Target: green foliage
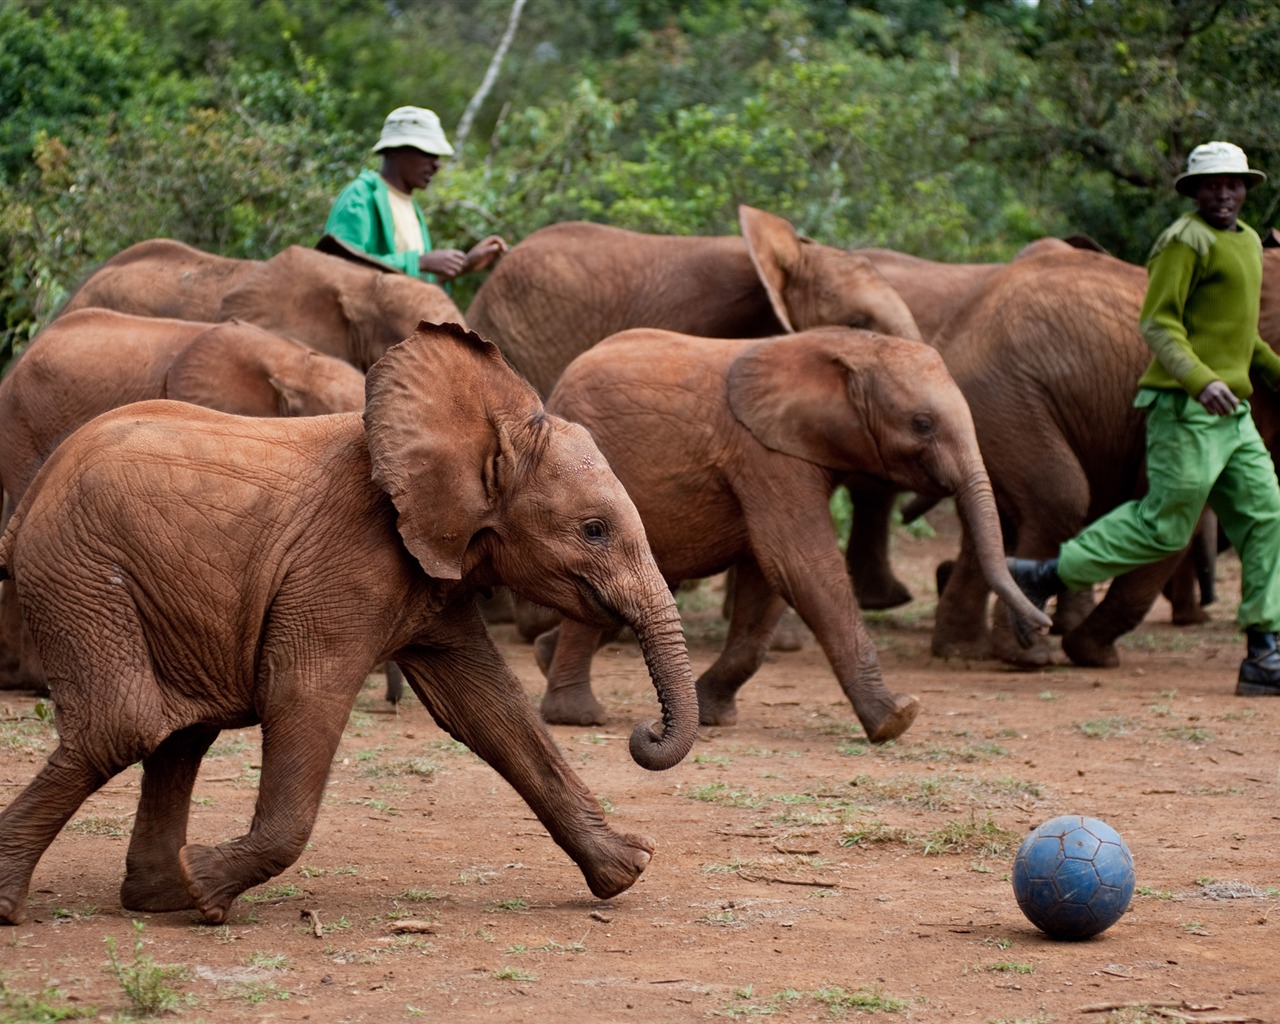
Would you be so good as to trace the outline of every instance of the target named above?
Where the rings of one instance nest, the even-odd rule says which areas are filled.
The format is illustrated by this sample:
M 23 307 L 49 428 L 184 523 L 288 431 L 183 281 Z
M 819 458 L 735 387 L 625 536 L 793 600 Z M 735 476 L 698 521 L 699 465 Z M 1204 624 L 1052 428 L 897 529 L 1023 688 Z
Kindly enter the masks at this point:
M 132 960 L 127 962 L 118 957 L 115 939 L 109 936 L 104 939 L 107 948 L 110 971 L 119 983 L 136 1013 L 142 1016 L 155 1016 L 173 1010 L 183 1001 L 181 995 L 170 986 L 172 981 L 184 979 L 188 973 L 183 965 L 158 965 L 151 956 L 145 955 L 143 935 L 145 927 L 141 921 L 133 920 L 134 938 Z
M 437 245 L 467 247 L 485 234 L 517 240 L 550 222 L 596 220 L 656 233 L 734 233 L 739 203 L 771 209 L 829 245 L 886 245 L 938 260 L 1004 260 L 1042 234 L 1086 233 L 1133 262 L 1143 259 L 1152 238 L 1185 204 L 1168 186 L 1191 147 L 1214 136 L 1242 144 L 1256 165 L 1280 172 L 1280 145 L 1266 116 L 1277 107 L 1280 7 L 1248 0 L 528 0 L 515 39 L 464 147 L 422 197 Z M 408 101 L 436 109 L 453 127 L 477 89 L 512 12 L 510 0 L 8 0 L 0 4 L 0 363 L 25 344 L 91 268 L 136 240 L 167 235 L 231 257 L 266 258 L 289 244 L 314 244 L 336 192 L 362 167 L 385 111 Z M 1280 173 L 1253 191 L 1244 216 L 1264 229 L 1280 206 Z M 464 309 L 479 279 L 454 285 Z

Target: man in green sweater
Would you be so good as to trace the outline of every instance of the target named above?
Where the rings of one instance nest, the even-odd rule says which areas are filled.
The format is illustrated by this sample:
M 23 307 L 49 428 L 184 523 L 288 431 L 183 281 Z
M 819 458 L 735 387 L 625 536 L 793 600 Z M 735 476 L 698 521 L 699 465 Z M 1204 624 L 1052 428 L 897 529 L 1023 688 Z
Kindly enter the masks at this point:
M 448 281 L 462 273 L 487 268 L 508 246 L 500 236 L 489 236 L 465 252 L 455 249 L 433 250 L 423 211 L 412 197 L 413 190 L 426 188 L 438 170 L 441 158 L 454 153 L 433 110 L 405 105 L 393 111 L 386 117 L 379 140 L 372 149 L 383 156 L 380 171 L 365 170 L 340 193 L 330 212 L 324 231 L 347 245 L 415 277 Z
M 1010 559 L 1010 570 L 1026 594 L 1040 606 L 1062 590 L 1081 590 L 1132 569 L 1175 555 L 1188 546 L 1204 505 L 1210 505 L 1242 561 L 1242 596 L 1237 619 L 1247 635 L 1247 655 L 1240 668 L 1236 693 L 1243 696 L 1280 695 L 1280 491 L 1273 463 L 1248 411 L 1252 368 L 1270 388 L 1280 383 L 1280 358 L 1258 335 L 1262 267 L 1261 244 L 1256 232 L 1238 219 L 1247 189 L 1266 179 L 1264 173 L 1249 168 L 1244 151 L 1230 143 L 1214 141 L 1193 149 L 1175 188 L 1196 202 L 1196 209 L 1179 218 L 1157 238 L 1148 261 L 1149 283 L 1138 326 L 1155 357 L 1140 379 L 1134 407 L 1146 409 L 1148 494 L 1114 508 L 1062 545 L 1055 560 Z

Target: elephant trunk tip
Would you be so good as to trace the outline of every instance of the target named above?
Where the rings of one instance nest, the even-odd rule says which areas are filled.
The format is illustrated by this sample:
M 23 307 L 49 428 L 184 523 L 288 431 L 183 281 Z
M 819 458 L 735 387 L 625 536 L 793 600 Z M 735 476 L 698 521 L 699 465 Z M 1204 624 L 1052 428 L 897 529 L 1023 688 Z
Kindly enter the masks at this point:
M 635 763 L 646 770 L 661 771 L 674 767 L 687 755 L 696 736 L 696 729 L 686 737 L 680 737 L 674 731 L 659 727 L 660 722 L 637 723 L 631 734 L 629 745 L 630 753 Z

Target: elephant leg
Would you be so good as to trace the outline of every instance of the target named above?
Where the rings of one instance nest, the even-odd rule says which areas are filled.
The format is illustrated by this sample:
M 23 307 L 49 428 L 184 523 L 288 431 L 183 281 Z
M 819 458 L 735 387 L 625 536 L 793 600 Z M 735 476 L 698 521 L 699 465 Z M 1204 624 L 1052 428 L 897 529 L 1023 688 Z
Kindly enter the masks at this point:
M 773 651 L 790 652 L 801 650 L 805 642 L 803 625 L 793 609 L 785 608 L 773 632 L 769 649 Z M 725 588 L 722 606 L 722 615 L 724 619 L 731 620 L 733 611 L 736 570 L 732 565 L 725 575 Z
M 476 600 L 486 624 L 502 624 L 514 622 L 514 597 L 511 591 L 503 586 L 493 588 L 488 594 L 481 594 Z
M 24 626 L 20 606 L 17 601 L 13 580 L 0 581 L 0 689 L 16 688 Z
M 179 864 L 179 850 L 185 845 L 191 794 L 202 758 L 219 734 L 220 729 L 207 725 L 195 725 L 175 732 L 144 760 L 140 799 L 126 859 L 126 876 L 121 888 L 121 904 L 127 911 L 162 912 L 188 909 L 195 905 L 185 887 Z
M 329 769 L 349 713 L 366 675 L 367 663 L 311 664 L 310 669 L 292 668 L 293 664 L 306 664 L 306 659 L 287 654 L 268 654 L 269 680 L 260 682 L 260 691 L 271 693 L 271 705 L 262 716 L 262 772 L 253 820 L 247 834 L 214 847 L 189 843 L 177 852 L 183 880 L 197 909 L 210 924 L 223 924 L 238 894 L 277 875 L 299 858 L 315 823 Z
M 397 705 L 403 697 L 404 689 L 404 676 L 398 665 L 393 661 L 386 661 L 383 666 L 386 680 L 385 700 L 393 705 Z
M 533 710 L 522 687 L 488 637 L 464 649 L 436 650 L 402 663 L 411 686 L 440 726 L 493 767 L 522 797 L 560 847 L 579 865 L 592 894 L 603 900 L 629 888 L 646 869 L 655 845 L 648 837 L 619 833 L 610 827 L 598 802 L 570 767 Z
M 700 725 L 734 725 L 737 720 L 736 693 L 763 663 L 776 627 L 786 608 L 785 600 L 766 580 L 755 560 L 749 558 L 738 562 L 729 578 L 732 588 L 730 621 L 725 646 L 718 658 L 696 681 Z
M 897 492 L 889 488 L 859 485 L 849 487 L 853 503 L 852 525 L 846 552 L 846 563 L 859 606 L 869 610 L 891 609 L 910 602 L 912 598 L 910 591 L 893 572 L 889 559 L 890 535 Z
M 1175 625 L 1195 625 L 1208 621 L 1209 616 L 1202 606 L 1201 597 L 1200 574 L 1193 548 L 1179 559 L 1173 572 L 1161 591 L 1171 604 L 1171 622 Z
M 112 766 L 115 770 L 105 770 L 62 743 L 54 750 L 37 776 L 0 815 L 0 924 L 21 924 L 25 916 L 25 902 L 32 874 L 39 859 L 80 805 L 114 774 L 127 766 L 127 762 Z
M 584 726 L 605 724 L 608 715 L 591 690 L 590 672 L 593 656 L 605 638 L 602 630 L 565 618 L 556 629 L 538 639 L 539 663 L 549 649 L 550 657 L 545 670 L 547 685 L 540 707 L 542 720 L 554 724 Z
M 1077 665 L 1095 667 L 1116 667 L 1120 659 L 1114 640 L 1138 626 L 1144 619 L 1165 582 L 1175 570 L 1180 559 L 1179 555 L 1132 570 L 1112 581 L 1105 596 L 1092 613 L 1082 624 L 1063 638 L 1063 652 Z
M 960 552 L 955 560 L 939 564 L 936 575 L 940 588 L 931 645 L 932 652 L 936 657 L 982 659 L 992 656 L 992 642 L 987 617 L 990 590 L 967 534 L 962 536 Z
M 1092 612 L 1096 604 L 1092 591 L 1080 591 L 1060 594 L 1055 600 L 1055 609 L 1052 617 L 1053 625 L 1051 632 L 1057 635 L 1065 635 L 1081 624 Z

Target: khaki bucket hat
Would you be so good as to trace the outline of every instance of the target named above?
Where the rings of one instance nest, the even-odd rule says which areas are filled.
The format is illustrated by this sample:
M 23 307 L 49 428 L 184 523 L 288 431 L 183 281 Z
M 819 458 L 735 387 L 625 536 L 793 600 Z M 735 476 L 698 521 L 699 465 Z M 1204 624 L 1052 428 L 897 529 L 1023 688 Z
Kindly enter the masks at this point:
M 1188 156 L 1187 170 L 1174 181 L 1176 190 L 1185 195 L 1193 195 L 1196 186 L 1194 178 L 1211 175 L 1235 175 L 1244 178 L 1246 188 L 1250 188 L 1266 180 L 1265 173 L 1249 168 L 1246 155 L 1240 147 L 1225 141 L 1211 141 L 1194 148 Z
M 392 111 L 385 119 L 378 142 L 373 146 L 373 152 L 379 152 L 385 149 L 406 146 L 412 147 L 430 155 L 443 156 L 453 155 L 454 151 L 447 139 L 437 115 L 432 110 L 413 106 L 402 106 Z

